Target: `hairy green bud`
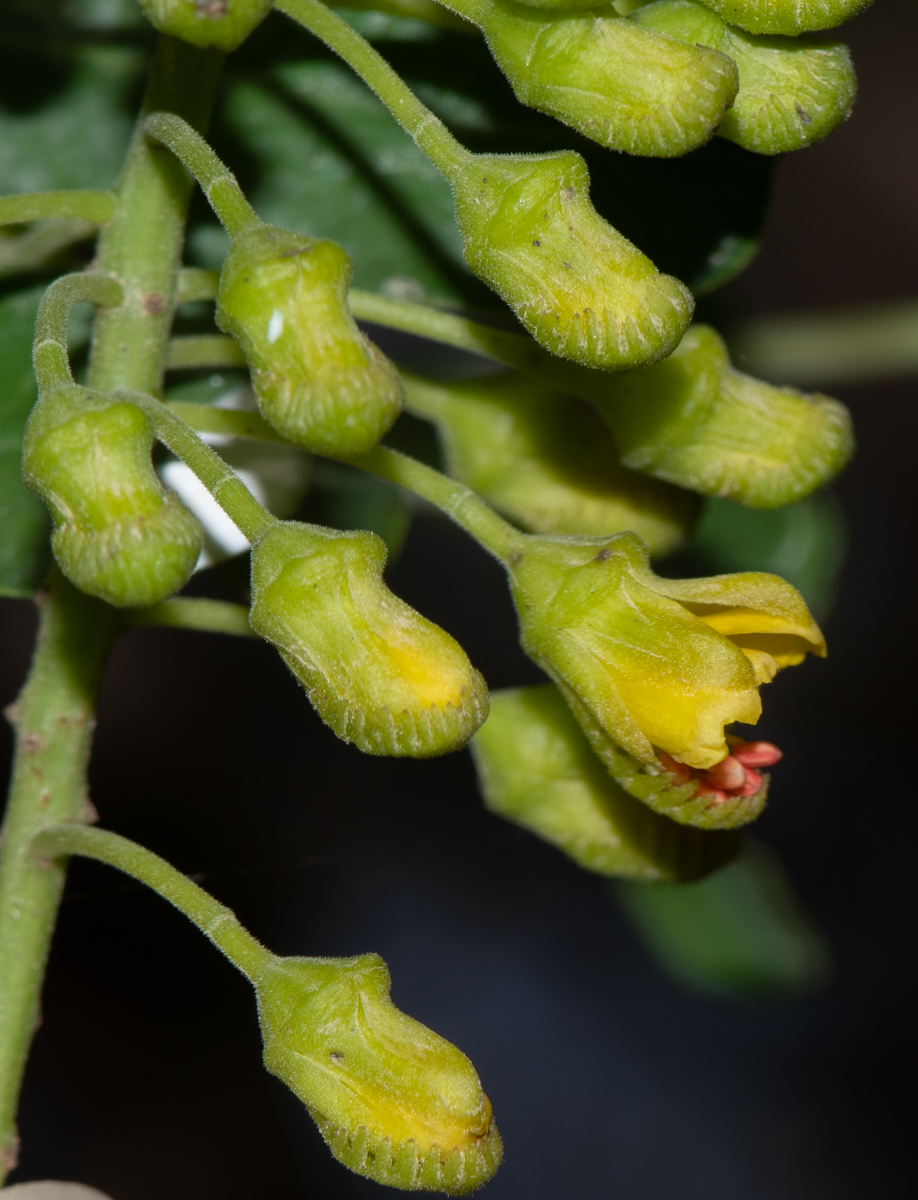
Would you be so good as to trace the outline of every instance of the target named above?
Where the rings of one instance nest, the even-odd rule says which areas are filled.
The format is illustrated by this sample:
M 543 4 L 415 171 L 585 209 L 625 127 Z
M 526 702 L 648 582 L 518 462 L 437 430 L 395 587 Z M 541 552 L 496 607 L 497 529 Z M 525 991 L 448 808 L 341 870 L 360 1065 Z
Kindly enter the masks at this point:
M 502 1145 L 489 1102 L 470 1060 L 449 1042 L 398 1010 L 390 1001 L 390 973 L 380 956 L 369 954 L 347 959 L 279 958 L 256 983 L 266 1068 L 289 1086 L 308 1108 L 334 1156 L 351 1170 L 394 1188 L 462 1195 L 474 1191 L 492 1177 L 501 1161 Z
M 215 48 L 229 52 L 236 49 L 262 21 L 272 9 L 272 0 L 140 0 L 145 13 L 153 25 L 161 32 L 180 39 L 202 48 Z
M 239 342 L 251 367 L 253 385 L 262 414 L 285 439 L 321 454 L 346 457 L 364 453 L 377 443 L 401 411 L 403 393 L 396 369 L 360 331 L 346 305 L 352 267 L 343 249 L 331 241 L 316 239 L 270 226 L 255 225 L 234 239 L 221 275 L 217 304 L 217 324 Z
M 739 91 L 717 134 L 757 153 L 774 154 L 797 150 L 825 137 L 850 115 L 856 91 L 856 79 L 848 48 L 841 43 L 822 39 L 757 36 L 729 26 L 709 8 L 695 0 L 658 0 L 638 10 L 631 19 L 645 27 L 720 51 L 735 62 L 739 72 Z
M 366 531 L 348 533 L 291 523 L 277 524 L 253 546 L 251 628 L 277 646 L 284 660 L 303 685 L 313 706 L 338 736 L 370 754 L 422 757 L 442 754 L 463 746 L 485 719 L 488 709 L 486 684 L 455 640 L 389 591 L 381 577 L 387 553 L 382 539 Z
M 805 32 L 816 32 L 836 27 L 850 19 L 869 6 L 872 0 L 704 0 L 704 3 L 729 23 L 754 34 L 776 34 L 793 36 Z
M 442 385 L 405 377 L 409 408 L 436 422 L 450 475 L 466 484 L 521 527 L 531 532 L 597 535 L 633 530 L 646 542 L 652 554 L 666 555 L 679 545 L 698 512 L 701 500 L 691 493 L 619 466 L 617 447 L 606 426 L 588 406 L 576 398 L 509 372 L 491 377 Z
M 580 866 L 606 876 L 647 881 L 683 881 L 701 878 L 734 857 L 741 842 L 733 833 L 703 833 L 660 816 L 627 794 L 603 767 L 558 689 L 551 684 L 492 693 L 490 718 L 470 744 L 488 809 L 518 824 L 565 852 Z
M 467 264 L 508 303 L 533 337 L 550 352 L 582 364 L 611 371 L 655 362 L 671 353 L 684 333 L 694 307 L 690 291 L 675 278 L 660 274 L 649 259 L 599 216 L 589 200 L 589 173 L 582 156 L 570 151 L 533 156 L 471 155 L 454 169 L 450 177 Z
M 198 522 L 173 493 L 162 486 L 151 465 L 153 431 L 149 419 L 137 406 L 68 384 L 44 395 L 33 410 L 25 435 L 23 462 L 24 482 L 41 496 L 52 514 L 52 548 L 62 570 L 79 589 L 118 607 L 141 607 L 156 604 L 175 593 L 187 582 L 201 550 L 204 535 Z

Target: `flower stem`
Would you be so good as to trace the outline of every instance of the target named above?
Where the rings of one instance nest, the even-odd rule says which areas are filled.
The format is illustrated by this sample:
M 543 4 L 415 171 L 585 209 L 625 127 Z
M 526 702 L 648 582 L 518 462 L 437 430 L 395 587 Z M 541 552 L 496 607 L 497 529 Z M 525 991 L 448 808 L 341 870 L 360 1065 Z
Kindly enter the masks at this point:
M 101 861 L 125 873 L 149 887 L 188 917 L 229 960 L 252 982 L 256 983 L 275 959 L 240 923 L 233 912 L 157 855 L 144 847 L 110 831 L 64 824 L 43 830 L 32 841 L 31 850 L 36 859 L 53 860 L 75 854 Z
M 249 623 L 249 610 L 247 606 L 230 602 L 200 598 L 176 597 L 149 608 L 125 610 L 123 620 L 130 626 L 155 626 L 187 629 L 253 638 L 257 637 Z
M 247 361 L 241 347 L 229 336 L 217 334 L 204 334 L 170 338 L 168 343 L 166 363 L 166 369 L 220 368 L 231 367 L 247 367 Z
M 116 198 L 111 192 L 82 190 L 72 190 L 24 194 L 0 197 L 0 225 L 17 224 L 39 220 L 69 218 L 82 220 L 98 225 L 104 225 L 111 221 L 116 207 Z
M 119 305 L 123 299 L 122 287 L 113 279 L 100 274 L 75 273 L 58 278 L 45 292 L 38 310 L 33 347 L 33 365 L 41 395 L 55 387 L 73 382 L 68 353 L 68 325 L 73 304 L 83 301 L 102 307 Z

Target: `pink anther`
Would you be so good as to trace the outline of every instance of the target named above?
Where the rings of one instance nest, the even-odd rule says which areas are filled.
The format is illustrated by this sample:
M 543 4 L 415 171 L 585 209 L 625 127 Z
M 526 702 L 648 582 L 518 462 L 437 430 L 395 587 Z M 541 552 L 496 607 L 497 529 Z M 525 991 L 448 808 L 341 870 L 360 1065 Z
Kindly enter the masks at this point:
M 692 769 L 685 764 L 677 761 L 664 751 L 659 751 L 658 756 L 659 760 L 668 773 L 675 777 L 677 784 L 682 785 L 688 782 L 692 779 Z
M 743 796 L 750 796 L 755 794 L 762 786 L 762 777 L 756 770 L 746 769 L 745 774 L 745 781 L 738 791 L 738 795 Z
M 705 774 L 705 780 L 718 790 L 729 791 L 740 788 L 746 783 L 746 771 L 742 762 L 733 754 L 729 754 L 720 762 L 708 770 Z
M 698 795 L 703 795 L 709 798 L 709 806 L 716 806 L 724 803 L 728 798 L 727 794 L 723 791 L 714 787 L 703 779 L 698 783 L 697 792 Z
M 744 766 L 748 768 L 760 768 L 772 766 L 781 760 L 783 756 L 782 751 L 774 744 L 763 741 L 741 742 L 731 746 L 731 754 Z

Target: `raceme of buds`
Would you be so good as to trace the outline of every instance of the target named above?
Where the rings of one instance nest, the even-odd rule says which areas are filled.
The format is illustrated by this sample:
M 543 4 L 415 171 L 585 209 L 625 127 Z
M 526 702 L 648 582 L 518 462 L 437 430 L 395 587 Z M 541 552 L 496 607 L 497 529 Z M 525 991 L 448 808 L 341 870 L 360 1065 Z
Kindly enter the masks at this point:
M 850 19 L 869 5 L 872 0 L 703 0 L 707 5 L 729 23 L 754 34 L 777 34 L 793 36 L 805 32 L 814 32 L 833 28 Z
M 850 418 L 844 406 L 825 395 L 808 395 L 762 382 L 731 368 L 723 341 L 710 326 L 693 325 L 676 351 L 664 362 L 643 371 L 633 371 L 603 378 L 589 397 L 611 429 L 626 466 L 705 494 L 730 498 L 753 508 L 774 509 L 801 499 L 833 478 L 845 465 L 854 450 Z
M 673 351 L 691 318 L 693 302 L 689 289 L 672 277 L 660 274 L 648 258 L 600 217 L 590 202 L 588 167 L 577 153 L 571 151 L 540 155 L 468 155 L 449 175 L 468 266 L 506 301 L 535 339 L 550 352 L 587 366 L 615 370 L 657 361 Z
M 523 528 L 531 532 L 600 535 L 632 530 L 646 542 L 652 554 L 665 554 L 677 548 L 696 516 L 700 501 L 694 494 L 620 467 L 616 446 L 606 426 L 584 402 L 508 371 L 490 377 L 442 385 L 407 378 L 408 408 L 436 422 L 450 475 L 462 481 Z
M 633 154 L 665 157 L 682 155 L 709 140 L 734 98 L 739 84 L 735 65 L 714 47 L 698 46 L 635 24 L 608 8 L 601 13 L 578 11 L 571 14 L 528 9 L 509 0 L 477 0 L 468 14 L 481 28 L 497 62 L 507 76 L 520 102 L 555 117 L 608 148 Z
M 769 681 L 780 668 L 801 662 L 808 652 L 824 656 L 826 643 L 797 590 L 777 576 L 753 572 L 679 581 L 660 578 L 649 568 L 646 548 L 634 534 L 624 533 L 605 539 L 531 537 L 506 563 L 519 618 L 523 648 L 558 683 L 597 751 L 610 739 L 638 762 L 658 770 L 661 751 L 688 767 L 706 771 L 728 756 L 725 727 L 736 721 L 755 725 L 762 711 L 758 685 Z
M 562 695 L 553 684 L 492 693 L 489 719 L 470 744 L 488 809 L 520 825 L 563 850 L 582 867 L 607 876 L 648 881 L 699 879 L 735 856 L 740 844 L 736 833 L 702 832 L 657 815 L 624 791 L 598 760 Z
M 497 1170 L 503 1149 L 487 1096 L 470 1061 L 453 1045 L 397 1009 L 389 999 L 390 975 L 381 957 L 369 954 L 347 959 L 280 958 L 256 983 L 265 1065 L 305 1103 L 335 1157 L 352 1170 L 391 1187 L 462 1195 L 480 1188 Z
M 464 745 L 485 719 L 489 707 L 486 685 L 455 640 L 389 591 L 381 578 L 387 552 L 381 538 L 369 532 L 343 532 L 292 523 L 277 524 L 253 545 L 251 628 L 277 646 L 282 657 L 306 690 L 312 705 L 338 736 L 370 754 L 422 757 L 442 754 Z
M 631 19 L 644 27 L 720 51 L 735 62 L 739 72 L 739 91 L 717 134 L 757 153 L 774 154 L 800 149 L 828 135 L 850 114 L 856 91 L 856 80 L 850 54 L 845 44 L 823 39 L 754 36 L 729 26 L 709 8 L 695 0 L 658 0 L 639 9 Z
M 376 444 L 401 412 L 403 393 L 396 370 L 384 355 L 360 332 L 346 304 L 352 268 L 346 254 L 337 244 L 260 224 L 247 229 L 233 241 L 221 275 L 217 305 L 217 324 L 239 342 L 251 367 L 252 381 L 262 414 L 285 439 L 319 453 L 346 457 L 362 454 Z
M 62 570 L 79 589 L 118 607 L 143 607 L 158 603 L 178 591 L 189 579 L 203 544 L 202 527 L 172 492 L 165 489 L 155 474 L 151 460 L 153 429 L 147 416 L 137 407 L 70 384 L 44 394 L 33 410 L 25 435 L 23 462 L 24 482 L 44 499 L 53 519 L 52 549 Z
M 271 11 L 272 0 L 139 0 L 149 20 L 161 32 L 203 48 L 211 47 L 230 52 L 237 48 Z

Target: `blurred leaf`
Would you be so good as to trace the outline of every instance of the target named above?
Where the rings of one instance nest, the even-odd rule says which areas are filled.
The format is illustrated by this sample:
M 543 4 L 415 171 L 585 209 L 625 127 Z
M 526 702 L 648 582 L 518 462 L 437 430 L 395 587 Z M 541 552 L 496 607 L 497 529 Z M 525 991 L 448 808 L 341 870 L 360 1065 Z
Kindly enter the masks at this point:
M 615 890 L 649 951 L 668 974 L 691 989 L 738 998 L 778 1000 L 812 989 L 825 979 L 831 955 L 822 935 L 806 913 L 776 855 L 758 842 L 748 842 L 737 860 L 700 882 L 688 884 L 658 884 L 618 883 Z

